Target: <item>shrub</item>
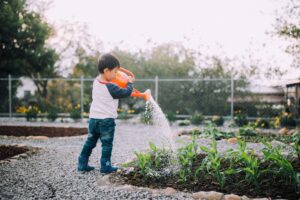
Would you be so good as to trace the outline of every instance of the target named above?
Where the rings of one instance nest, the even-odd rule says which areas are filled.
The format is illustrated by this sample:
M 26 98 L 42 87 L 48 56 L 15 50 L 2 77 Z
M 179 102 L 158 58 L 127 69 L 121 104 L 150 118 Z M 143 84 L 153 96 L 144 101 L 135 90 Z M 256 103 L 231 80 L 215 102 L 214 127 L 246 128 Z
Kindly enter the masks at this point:
M 34 106 L 29 106 L 29 107 L 26 111 L 26 120 L 29 121 L 36 120 L 38 112 L 39 113 L 40 113 L 40 109 L 39 111 L 38 107 Z
M 48 120 L 53 122 L 54 121 L 56 120 L 58 116 L 58 112 L 56 108 L 57 107 L 51 107 L 49 111 L 48 110 L 47 118 Z
M 190 120 L 182 120 L 184 121 L 180 121 L 178 125 L 181 126 L 189 126 L 191 124 Z
M 255 126 L 259 128 L 264 128 L 269 129 L 270 127 L 270 122 L 267 120 L 259 118 L 258 117 L 255 123 Z
M 240 112 L 242 111 L 237 111 L 235 112 L 236 114 L 234 118 L 234 120 L 237 126 L 238 125 L 240 127 L 241 127 L 248 124 L 248 122 L 247 115 L 246 115 L 242 113 Z
M 196 111 L 193 115 L 190 120 L 191 123 L 195 125 L 200 125 L 204 119 L 203 115 L 200 113 Z
M 81 118 L 81 114 L 80 105 L 78 105 L 80 104 L 76 105 L 74 109 L 70 112 L 70 117 L 74 120 L 76 121 Z
M 239 135 L 242 136 L 257 136 L 257 133 L 254 127 L 249 125 L 248 125 L 241 127 L 239 130 Z
M 280 118 L 280 123 L 281 127 L 294 127 L 296 126 L 296 122 L 293 115 L 290 113 L 284 113 Z
M 216 124 L 218 126 L 222 126 L 224 123 L 224 118 L 221 116 L 213 116 L 211 122 L 212 120 L 212 123 Z
M 172 122 L 176 121 L 176 115 L 172 112 L 167 112 L 166 114 L 166 118 L 170 121 L 168 122 Z

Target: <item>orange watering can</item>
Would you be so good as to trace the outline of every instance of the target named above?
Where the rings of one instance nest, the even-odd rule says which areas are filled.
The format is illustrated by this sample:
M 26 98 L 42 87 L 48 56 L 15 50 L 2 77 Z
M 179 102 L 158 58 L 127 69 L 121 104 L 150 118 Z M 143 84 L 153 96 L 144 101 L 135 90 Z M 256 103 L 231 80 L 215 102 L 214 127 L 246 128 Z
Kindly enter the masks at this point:
M 130 77 L 134 78 L 134 74 L 130 71 L 124 68 L 119 67 L 121 68 L 118 70 L 116 78 L 112 81 L 110 81 L 116 84 L 120 87 L 125 89 L 128 83 L 128 76 L 132 76 Z M 144 92 L 143 93 L 134 88 L 132 93 L 131 96 L 134 97 L 142 98 L 146 101 L 150 99 L 151 98 L 151 94 L 150 90 L 147 90 Z

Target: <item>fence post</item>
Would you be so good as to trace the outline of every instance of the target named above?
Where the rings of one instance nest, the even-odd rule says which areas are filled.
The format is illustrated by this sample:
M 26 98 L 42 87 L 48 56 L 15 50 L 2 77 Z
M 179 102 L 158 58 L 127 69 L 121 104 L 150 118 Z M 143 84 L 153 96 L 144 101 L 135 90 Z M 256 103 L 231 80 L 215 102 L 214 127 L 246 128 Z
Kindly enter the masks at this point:
M 9 73 L 8 78 L 8 88 L 9 92 L 8 90 L 9 94 L 9 117 L 11 121 L 12 115 L 12 89 L 11 80 L 11 76 Z
M 80 101 L 81 105 L 80 103 L 81 113 L 81 119 L 82 121 L 84 116 L 83 101 L 83 96 L 84 90 L 83 92 L 84 86 L 83 87 L 84 80 L 82 75 L 80 79 L 81 83 L 81 90 Z
M 155 99 L 155 100 L 158 104 L 158 76 L 155 76 L 155 97 L 154 95 Z
M 231 78 L 231 119 L 233 123 L 234 117 L 234 80 L 232 75 Z

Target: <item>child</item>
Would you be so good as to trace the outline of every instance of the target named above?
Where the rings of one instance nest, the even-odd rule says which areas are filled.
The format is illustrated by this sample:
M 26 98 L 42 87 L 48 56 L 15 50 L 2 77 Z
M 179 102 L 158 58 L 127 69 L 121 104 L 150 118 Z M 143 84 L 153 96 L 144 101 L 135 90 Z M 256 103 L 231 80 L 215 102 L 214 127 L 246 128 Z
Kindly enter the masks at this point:
M 133 88 L 133 78 L 129 77 L 129 82 L 124 90 L 115 84 L 110 82 L 111 81 L 116 78 L 116 74 L 119 68 L 120 68 L 120 64 L 117 58 L 110 54 L 104 54 L 100 59 L 98 64 L 99 76 L 95 79 L 93 83 L 92 98 L 92 103 L 90 109 L 88 132 L 88 136 L 83 146 L 83 148 L 78 159 L 78 171 L 90 171 L 95 168 L 88 165 L 88 160 L 94 147 L 95 147 L 99 138 L 102 144 L 102 154 L 100 162 L 101 166 L 100 172 L 106 174 L 117 171 L 117 167 L 111 165 L 111 155 L 113 144 L 114 135 L 115 127 L 115 118 L 117 118 L 118 99 L 128 97 L 131 95 Z

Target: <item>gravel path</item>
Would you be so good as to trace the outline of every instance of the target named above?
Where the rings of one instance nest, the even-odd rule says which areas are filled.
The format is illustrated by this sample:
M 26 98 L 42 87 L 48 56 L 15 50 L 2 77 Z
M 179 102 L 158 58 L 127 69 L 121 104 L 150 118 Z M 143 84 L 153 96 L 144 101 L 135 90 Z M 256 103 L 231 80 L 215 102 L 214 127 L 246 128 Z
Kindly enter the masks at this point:
M 50 138 L 46 140 L 40 140 L 28 139 L 21 137 L 12 137 L 0 136 L 0 144 L 23 144 L 43 148 L 38 153 L 27 158 L 8 163 L 0 164 L 0 199 L 96 199 L 192 199 L 190 195 L 183 193 L 177 193 L 173 196 L 163 195 L 154 195 L 146 190 L 126 190 L 119 188 L 99 186 L 98 180 L 103 177 L 99 172 L 100 142 L 95 149 L 90 159 L 90 165 L 96 166 L 96 170 L 86 173 L 79 173 L 76 169 L 77 157 L 80 151 L 86 136 L 82 136 L 58 138 Z M 159 131 L 150 126 L 128 123 L 121 121 L 117 121 L 116 133 L 115 136 L 112 162 L 121 163 L 134 158 L 134 151 L 142 151 L 147 149 L 150 140 L 159 146 L 163 145 Z M 220 140 L 220 148 L 228 149 L 236 146 Z M 203 145 L 208 145 L 210 141 L 206 139 L 203 139 L 199 142 Z M 172 133 L 178 131 L 178 127 L 172 127 Z M 182 137 L 180 141 L 186 141 L 189 137 Z M 256 145 L 252 144 L 253 148 L 262 148 Z M 181 145 L 181 143 L 177 143 L 177 147 Z

